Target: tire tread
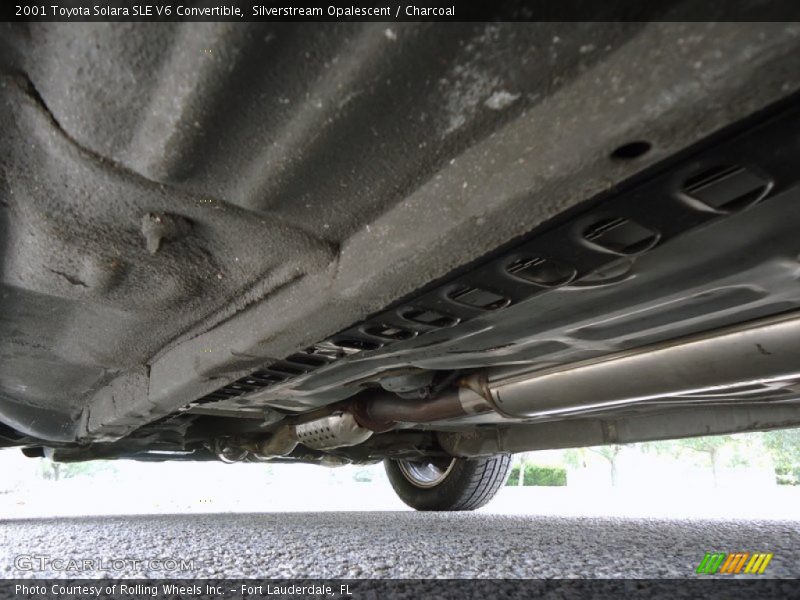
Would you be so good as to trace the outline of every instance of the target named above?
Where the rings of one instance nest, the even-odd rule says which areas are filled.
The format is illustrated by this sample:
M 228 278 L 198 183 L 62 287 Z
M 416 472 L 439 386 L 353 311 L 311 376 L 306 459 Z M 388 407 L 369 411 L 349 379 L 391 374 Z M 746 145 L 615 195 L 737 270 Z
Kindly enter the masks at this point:
M 408 481 L 394 461 L 387 460 L 385 466 L 393 487 L 403 501 L 414 509 L 422 510 L 471 511 L 486 505 L 495 495 L 506 480 L 511 467 L 511 454 L 500 454 L 491 457 L 472 459 L 457 459 L 459 462 L 445 480 L 434 488 L 420 490 Z

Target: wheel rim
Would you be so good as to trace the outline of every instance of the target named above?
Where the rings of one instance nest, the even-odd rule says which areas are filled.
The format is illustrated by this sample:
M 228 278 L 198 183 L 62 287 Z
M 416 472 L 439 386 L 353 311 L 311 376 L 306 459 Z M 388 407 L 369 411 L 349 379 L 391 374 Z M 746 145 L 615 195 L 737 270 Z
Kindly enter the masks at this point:
M 414 485 L 421 488 L 430 488 L 440 484 L 449 474 L 456 462 L 455 458 L 435 458 L 412 461 L 410 460 L 402 460 L 398 461 L 399 469 L 407 480 Z

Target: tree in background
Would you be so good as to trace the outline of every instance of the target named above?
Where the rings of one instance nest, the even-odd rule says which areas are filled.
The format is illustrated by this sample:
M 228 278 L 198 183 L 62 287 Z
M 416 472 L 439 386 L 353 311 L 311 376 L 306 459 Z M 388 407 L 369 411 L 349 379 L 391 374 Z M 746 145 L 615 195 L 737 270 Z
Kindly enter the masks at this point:
M 735 444 L 735 439 L 729 435 L 722 435 L 720 436 L 713 436 L 690 438 L 686 438 L 676 441 L 678 446 L 690 450 L 704 454 L 707 458 L 708 464 L 711 468 L 713 483 L 715 487 L 718 485 L 718 474 L 720 465 L 721 451 L 726 447 Z
M 696 453 L 705 457 L 706 464 L 710 467 L 714 486 L 718 486 L 718 473 L 721 462 L 722 451 L 736 441 L 731 435 L 721 435 L 719 436 L 711 436 L 648 442 L 641 444 L 644 451 L 652 451 L 658 454 L 669 456 L 677 460 L 684 458 L 687 452 Z
M 371 483 L 373 480 L 373 470 L 368 467 L 360 467 L 355 469 L 353 473 L 353 480 L 357 482 L 367 483 Z
M 518 473 L 517 486 L 525 486 L 525 467 L 527 460 L 527 453 L 523 452 L 518 454 Z
M 567 474 L 564 467 L 555 465 L 541 465 L 522 461 L 514 464 L 505 485 L 510 486 L 567 486 Z
M 788 485 L 800 485 L 800 429 L 784 429 L 765 432 L 761 434 L 763 443 L 773 461 L 777 479 L 779 484 Z
M 98 473 L 105 472 L 114 471 L 115 469 L 109 461 L 92 461 L 72 463 L 63 463 L 55 462 L 47 458 L 40 460 L 41 477 L 47 480 L 57 481 L 78 476 L 91 476 Z
M 611 445 L 590 447 L 586 449 L 602 457 L 609 463 L 611 484 L 615 488 L 618 484 L 618 458 L 623 446 L 618 444 L 613 444 Z
M 574 469 L 587 468 L 585 456 L 586 448 L 570 448 L 563 451 L 563 460 L 565 465 Z
M 601 457 L 609 464 L 611 484 L 614 488 L 618 485 L 618 458 L 624 446 L 616 443 L 611 445 L 569 449 L 564 451 L 564 463 L 573 468 L 582 468 L 586 466 L 586 457 L 585 453 L 588 451 Z
M 716 487 L 719 483 L 718 476 L 722 467 L 755 467 L 761 469 L 774 469 L 778 485 L 800 485 L 800 428 L 763 432 L 755 432 L 628 444 L 624 446 L 618 445 L 566 449 L 562 453 L 563 464 L 574 469 L 587 468 L 587 455 L 592 454 L 602 456 L 611 468 L 612 485 L 617 485 L 618 459 L 623 447 L 648 454 L 655 453 L 669 457 L 678 462 L 708 467 Z M 516 470 L 513 481 L 518 481 L 519 474 Z
M 62 470 L 65 465 L 62 463 L 55 462 L 48 459 L 42 459 L 39 461 L 40 473 L 43 479 L 47 480 L 58 481 L 62 479 Z
M 659 454 L 667 455 L 681 461 L 696 457 L 702 458 L 702 464 L 710 468 L 714 486 L 719 485 L 718 476 L 721 467 L 749 467 L 772 468 L 775 462 L 772 453 L 765 443 L 764 434 L 759 432 L 728 435 L 723 435 L 688 438 L 673 440 L 648 442 L 641 444 L 644 451 L 654 451 Z

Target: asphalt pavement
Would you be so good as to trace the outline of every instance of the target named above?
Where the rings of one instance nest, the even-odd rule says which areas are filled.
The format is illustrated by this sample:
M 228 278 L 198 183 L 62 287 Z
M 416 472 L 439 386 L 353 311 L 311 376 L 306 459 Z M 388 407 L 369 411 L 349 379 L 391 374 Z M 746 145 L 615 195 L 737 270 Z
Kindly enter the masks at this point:
M 800 521 L 681 520 L 499 515 L 482 513 L 330 512 L 302 513 L 158 515 L 0 520 L 0 577 L 126 577 L 393 578 L 542 578 L 561 577 L 694 578 L 695 570 L 706 552 L 769 552 L 775 554 L 763 577 L 800 577 Z

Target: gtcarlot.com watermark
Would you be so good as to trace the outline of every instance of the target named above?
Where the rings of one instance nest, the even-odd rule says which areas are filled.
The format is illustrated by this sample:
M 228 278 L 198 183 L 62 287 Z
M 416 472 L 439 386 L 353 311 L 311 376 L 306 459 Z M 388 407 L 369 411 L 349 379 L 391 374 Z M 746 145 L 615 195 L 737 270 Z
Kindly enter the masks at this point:
M 135 558 L 68 558 L 38 554 L 19 555 L 14 558 L 14 566 L 18 571 L 35 572 L 45 571 L 52 572 L 68 572 L 79 573 L 100 571 L 105 572 L 125 572 L 134 571 L 157 572 L 171 572 L 194 571 L 205 566 L 205 562 L 200 560 L 165 557 L 141 559 Z

